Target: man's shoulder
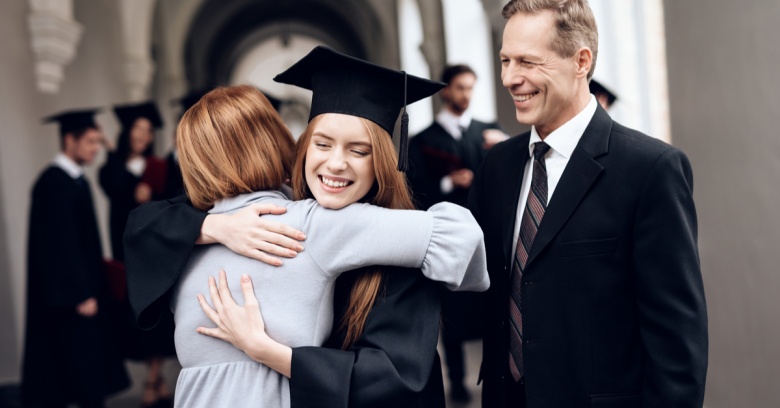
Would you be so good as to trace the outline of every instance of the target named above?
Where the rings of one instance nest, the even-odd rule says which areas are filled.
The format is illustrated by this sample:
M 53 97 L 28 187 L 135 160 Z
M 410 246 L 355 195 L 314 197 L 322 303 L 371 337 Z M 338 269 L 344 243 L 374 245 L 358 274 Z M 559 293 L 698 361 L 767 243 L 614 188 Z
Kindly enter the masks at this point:
M 613 122 L 610 144 L 611 153 L 617 153 L 635 160 L 640 160 L 644 159 L 653 161 L 659 157 L 669 153 L 685 154 L 680 149 L 661 140 L 650 136 L 640 131 L 626 127 L 616 122 Z

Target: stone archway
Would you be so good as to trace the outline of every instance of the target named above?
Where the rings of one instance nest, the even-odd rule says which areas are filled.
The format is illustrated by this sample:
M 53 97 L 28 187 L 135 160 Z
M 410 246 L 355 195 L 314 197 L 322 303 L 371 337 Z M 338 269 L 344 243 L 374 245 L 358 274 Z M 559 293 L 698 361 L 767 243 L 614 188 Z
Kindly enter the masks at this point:
M 290 0 L 282 2 L 271 0 L 206 0 L 193 20 L 186 42 L 184 64 L 190 88 L 228 83 L 234 67 L 242 55 L 270 37 L 284 38 L 293 35 L 302 35 L 318 39 L 323 43 L 356 56 L 390 66 L 398 66 L 399 58 L 396 14 L 392 2 L 376 0 Z

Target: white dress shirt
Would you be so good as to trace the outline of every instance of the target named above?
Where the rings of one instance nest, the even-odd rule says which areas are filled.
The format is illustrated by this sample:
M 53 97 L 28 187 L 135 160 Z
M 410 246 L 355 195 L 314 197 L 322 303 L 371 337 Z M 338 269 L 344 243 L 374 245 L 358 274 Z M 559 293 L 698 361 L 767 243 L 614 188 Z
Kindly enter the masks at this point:
M 580 113 L 547 136 L 543 141 L 551 147 L 545 156 L 545 164 L 547 172 L 548 192 L 547 204 L 549 204 L 558 183 L 579 141 L 596 111 L 597 103 L 595 97 L 591 94 L 590 101 Z M 523 215 L 531 185 L 533 168 L 533 158 L 534 144 L 542 141 L 535 127 L 532 126 L 528 149 L 530 159 L 526 163 L 519 201 L 517 206 L 512 249 L 513 262 Z
M 469 127 L 472 119 L 472 117 L 468 110 L 458 117 L 448 109 L 442 108 L 435 118 L 436 122 L 440 124 L 455 140 L 460 141 L 462 138 L 462 132 Z
M 63 153 L 59 153 L 53 160 L 53 164 L 58 167 L 65 171 L 68 175 L 74 179 L 81 177 L 84 173 L 83 168 Z
M 462 138 L 462 133 L 469 127 L 472 120 L 471 114 L 467 111 L 463 115 L 457 116 L 448 109 L 442 108 L 435 118 L 436 122 L 446 130 L 456 141 L 460 141 Z M 454 184 L 451 177 L 449 175 L 445 175 L 440 182 L 440 189 L 443 194 L 450 194 L 454 189 Z

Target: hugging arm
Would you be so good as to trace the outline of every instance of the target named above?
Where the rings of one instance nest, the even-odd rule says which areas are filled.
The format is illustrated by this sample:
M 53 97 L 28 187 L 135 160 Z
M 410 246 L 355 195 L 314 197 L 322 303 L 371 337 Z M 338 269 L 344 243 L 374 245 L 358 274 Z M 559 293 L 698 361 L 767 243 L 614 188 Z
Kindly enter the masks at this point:
M 266 204 L 255 204 L 232 215 L 210 215 L 195 208 L 182 195 L 169 200 L 150 202 L 140 206 L 130 214 L 124 236 L 128 289 L 128 296 L 135 316 L 141 328 L 150 328 L 156 325 L 162 308 L 167 306 L 166 294 L 176 281 L 186 265 L 196 243 L 204 244 L 231 240 L 234 246 L 243 245 L 245 250 L 253 253 L 255 258 L 270 264 L 278 264 L 273 258 L 257 249 L 250 248 L 256 237 L 269 232 L 280 231 L 298 237 L 301 232 L 274 222 L 262 220 L 258 214 L 285 212 L 285 208 Z M 297 242 L 285 237 L 275 239 L 281 243 Z M 278 250 L 289 254 L 289 249 L 277 246 Z M 255 229 L 264 230 L 258 233 Z

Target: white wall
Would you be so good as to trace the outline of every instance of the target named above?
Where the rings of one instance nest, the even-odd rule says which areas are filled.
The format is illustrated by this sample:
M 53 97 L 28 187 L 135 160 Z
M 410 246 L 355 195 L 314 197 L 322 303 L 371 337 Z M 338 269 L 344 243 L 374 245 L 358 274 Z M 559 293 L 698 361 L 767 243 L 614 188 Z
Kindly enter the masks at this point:
M 672 140 L 690 157 L 694 172 L 696 201 L 700 228 L 700 253 L 709 313 L 710 353 L 706 402 L 708 408 L 771 408 L 780 406 L 780 313 L 780 218 L 777 213 L 780 208 L 780 141 L 777 118 L 780 111 L 780 82 L 777 75 L 780 64 L 780 50 L 777 43 L 780 36 L 780 2 L 760 0 L 733 1 L 729 0 L 667 0 L 665 5 Z

